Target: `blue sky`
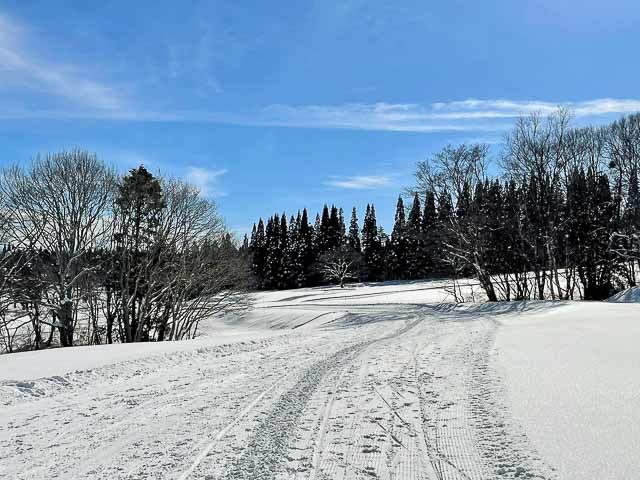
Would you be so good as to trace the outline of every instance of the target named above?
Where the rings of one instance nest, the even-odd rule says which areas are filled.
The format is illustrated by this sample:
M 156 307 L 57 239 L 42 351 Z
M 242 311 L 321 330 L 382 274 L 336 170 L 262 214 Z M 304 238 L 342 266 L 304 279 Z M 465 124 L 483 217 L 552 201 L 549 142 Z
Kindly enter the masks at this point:
M 548 112 L 560 104 L 574 108 L 576 123 L 600 123 L 640 109 L 638 38 L 640 31 L 640 2 L 627 0 L 431 1 L 376 2 L 359 0 L 274 2 L 254 1 L 104 1 L 100 2 L 0 0 L 0 163 L 26 162 L 36 154 L 78 146 L 91 150 L 123 171 L 142 163 L 156 171 L 189 179 L 217 201 L 230 227 L 244 233 L 257 217 L 307 206 L 314 213 L 326 202 L 335 202 L 348 210 L 374 202 L 382 225 L 391 228 L 396 195 L 411 182 L 412 166 L 450 142 L 487 141 L 498 147 L 503 134 L 517 115 L 534 111 Z

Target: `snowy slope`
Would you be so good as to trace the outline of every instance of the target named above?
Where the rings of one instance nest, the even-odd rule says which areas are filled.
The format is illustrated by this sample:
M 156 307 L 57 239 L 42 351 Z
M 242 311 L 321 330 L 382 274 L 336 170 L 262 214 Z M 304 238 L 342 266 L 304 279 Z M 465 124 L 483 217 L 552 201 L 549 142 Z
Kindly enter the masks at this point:
M 352 478 L 485 480 L 494 478 L 601 479 L 635 478 L 640 466 L 637 398 L 640 391 L 637 346 L 640 342 L 640 307 L 633 304 L 552 302 L 526 302 L 456 305 L 449 302 L 444 282 L 391 283 L 256 293 L 253 311 L 214 319 L 202 326 L 200 339 L 184 342 L 73 348 L 0 356 L 0 478 L 40 479 L 66 478 L 348 479 Z
M 609 299 L 610 302 L 617 303 L 640 303 L 640 287 L 632 287 L 616 294 Z
M 560 305 L 552 310 L 519 317 L 501 319 L 502 327 L 498 330 L 496 362 L 504 373 L 512 412 L 537 450 L 558 470 L 559 479 L 636 479 L 640 470 L 640 352 L 640 307 L 632 304 L 585 303 Z

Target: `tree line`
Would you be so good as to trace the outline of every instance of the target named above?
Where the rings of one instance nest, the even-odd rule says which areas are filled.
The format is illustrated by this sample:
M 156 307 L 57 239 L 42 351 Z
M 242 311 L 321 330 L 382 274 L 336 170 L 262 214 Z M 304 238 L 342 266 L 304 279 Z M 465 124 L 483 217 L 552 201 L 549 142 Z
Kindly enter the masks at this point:
M 36 157 L 27 167 L 13 166 L 0 171 L 0 351 L 10 352 L 18 350 L 87 344 L 173 340 L 194 337 L 201 320 L 220 310 L 242 301 L 247 279 L 246 261 L 224 225 L 214 203 L 203 197 L 195 187 L 176 179 L 157 177 L 141 166 L 121 176 L 94 155 L 79 150 Z
M 306 208 L 294 218 L 276 214 L 264 223 L 261 218 L 244 244 L 255 288 L 270 289 L 294 288 L 350 280 L 371 281 L 441 277 L 455 279 L 475 277 L 491 301 L 553 298 L 601 300 L 622 289 L 636 285 L 640 258 L 640 196 L 638 188 L 638 169 L 640 165 L 640 115 L 629 115 L 602 127 L 571 127 L 570 112 L 561 109 L 546 118 L 536 114 L 521 118 L 506 136 L 496 160 L 486 144 L 448 145 L 427 160 L 417 163 L 414 185 L 403 193 L 411 202 L 407 208 L 402 195 L 398 200 L 393 231 L 389 236 L 377 225 L 374 206 L 368 204 L 361 230 L 358 224 L 357 211 L 353 209 L 348 231 L 340 208 L 326 206 L 311 226 Z

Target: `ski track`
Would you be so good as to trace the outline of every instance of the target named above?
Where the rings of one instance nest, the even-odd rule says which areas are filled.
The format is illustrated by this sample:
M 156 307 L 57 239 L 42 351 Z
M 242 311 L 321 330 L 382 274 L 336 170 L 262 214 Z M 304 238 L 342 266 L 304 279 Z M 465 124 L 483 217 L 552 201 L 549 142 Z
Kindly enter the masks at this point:
M 491 363 L 497 320 L 483 315 L 462 315 L 429 307 L 378 305 L 368 308 L 355 308 L 339 319 L 266 339 L 154 356 L 90 370 L 26 382 L 0 382 L 0 458 L 20 460 L 0 463 L 0 477 L 21 479 L 64 478 L 144 479 L 148 478 L 261 479 L 304 479 L 323 480 L 352 478 L 466 480 L 533 478 L 556 479 L 555 471 L 537 456 L 507 410 L 502 384 Z

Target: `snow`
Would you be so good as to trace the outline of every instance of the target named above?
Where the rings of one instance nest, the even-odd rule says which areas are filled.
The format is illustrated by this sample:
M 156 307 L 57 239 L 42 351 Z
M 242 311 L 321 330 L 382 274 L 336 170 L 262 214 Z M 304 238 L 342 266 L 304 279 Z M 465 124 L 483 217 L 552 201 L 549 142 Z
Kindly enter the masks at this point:
M 602 479 L 635 478 L 640 470 L 640 411 L 637 407 L 640 389 L 640 309 L 632 303 L 529 302 L 452 304 L 444 281 L 367 284 L 255 293 L 252 311 L 213 318 L 201 327 L 202 336 L 192 341 L 73 348 L 0 355 L 0 478 L 56 478 L 291 479 L 408 478 L 489 479 L 493 478 Z M 469 281 L 464 287 L 466 296 L 477 296 L 477 286 Z
M 119 344 L 92 346 L 80 346 L 72 348 L 59 348 L 42 351 L 31 351 L 5 355 L 0 355 L 0 380 L 30 380 L 46 377 L 61 376 L 67 373 L 78 371 L 87 371 L 114 364 L 146 358 L 152 356 L 169 355 L 173 353 L 194 351 L 203 347 L 210 347 L 232 343 L 262 339 L 268 336 L 277 334 L 277 332 L 236 330 L 231 329 L 213 338 L 199 338 L 192 341 L 140 343 L 128 345 L 124 344 Z
M 556 467 L 561 479 L 617 479 L 637 477 L 640 465 L 640 357 L 638 349 L 640 342 L 640 311 L 637 305 L 596 303 L 560 304 L 550 311 L 503 319 L 497 336 L 497 360 L 504 373 L 509 393 L 511 410 L 540 454 Z
M 609 299 L 610 302 L 617 303 L 640 303 L 640 287 L 632 287 L 616 294 Z

